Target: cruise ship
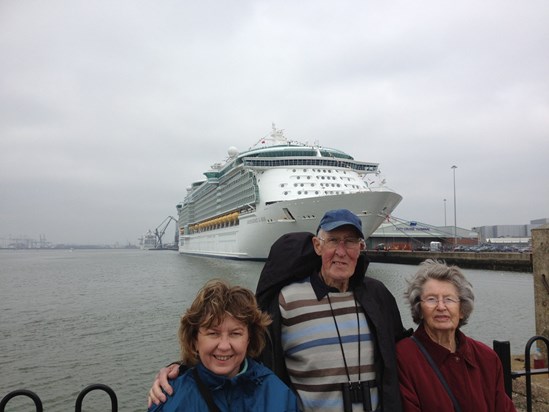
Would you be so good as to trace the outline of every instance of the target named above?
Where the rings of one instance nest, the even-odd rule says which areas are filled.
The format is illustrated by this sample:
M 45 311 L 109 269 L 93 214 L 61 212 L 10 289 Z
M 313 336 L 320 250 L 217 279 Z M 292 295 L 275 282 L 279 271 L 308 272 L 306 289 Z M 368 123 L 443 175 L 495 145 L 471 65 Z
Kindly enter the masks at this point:
M 354 212 L 362 220 L 363 232 L 366 237 L 370 236 L 392 212 L 402 199 L 400 195 L 385 186 L 385 181 L 380 179 L 377 163 L 362 162 L 339 150 L 287 140 L 282 131 L 274 126 L 269 136 L 261 139 L 250 149 L 241 153 L 234 147 L 229 148 L 227 161 L 213 164 L 210 170 L 204 173 L 205 179 L 191 184 L 183 201 L 177 205 L 179 236 L 179 253 L 246 260 L 265 260 L 274 241 L 285 233 L 299 231 L 316 232 L 319 222 L 325 211 L 340 208 L 346 208 Z
M 157 238 L 155 234 L 149 229 L 143 236 L 140 240 L 140 247 L 142 250 L 146 250 L 155 249 L 157 245 Z

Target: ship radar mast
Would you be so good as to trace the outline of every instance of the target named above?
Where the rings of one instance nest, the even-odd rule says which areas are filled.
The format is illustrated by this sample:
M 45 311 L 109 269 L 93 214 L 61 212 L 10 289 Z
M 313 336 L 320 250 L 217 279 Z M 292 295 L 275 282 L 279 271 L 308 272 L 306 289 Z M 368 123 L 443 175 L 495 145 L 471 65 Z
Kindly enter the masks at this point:
M 272 141 L 273 141 L 273 144 L 286 144 L 288 140 L 284 137 L 283 133 L 283 129 L 276 129 L 275 123 L 272 123 L 272 131 L 270 136 Z
M 252 147 L 256 147 L 260 145 L 270 146 L 281 145 L 287 145 L 290 143 L 283 134 L 284 129 L 277 129 L 274 122 L 272 124 L 272 130 L 269 136 L 260 138 L 259 141 Z

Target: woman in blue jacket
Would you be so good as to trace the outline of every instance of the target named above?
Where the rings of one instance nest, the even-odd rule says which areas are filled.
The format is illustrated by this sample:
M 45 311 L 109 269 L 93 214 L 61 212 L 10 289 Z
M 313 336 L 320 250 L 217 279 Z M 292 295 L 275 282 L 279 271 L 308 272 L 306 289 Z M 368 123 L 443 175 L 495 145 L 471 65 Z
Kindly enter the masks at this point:
M 265 345 L 265 336 L 267 328 L 271 321 L 269 317 L 258 308 L 254 295 L 250 290 L 237 286 L 231 287 L 221 279 L 208 282 L 200 291 L 190 307 L 181 319 L 179 331 L 179 338 L 181 347 L 182 363 L 188 367 L 179 369 L 183 373 L 170 383 L 174 391 L 164 404 L 150 406 L 149 412 L 201 411 L 245 411 L 290 412 L 299 410 L 296 396 L 272 371 L 254 360 L 262 351 Z

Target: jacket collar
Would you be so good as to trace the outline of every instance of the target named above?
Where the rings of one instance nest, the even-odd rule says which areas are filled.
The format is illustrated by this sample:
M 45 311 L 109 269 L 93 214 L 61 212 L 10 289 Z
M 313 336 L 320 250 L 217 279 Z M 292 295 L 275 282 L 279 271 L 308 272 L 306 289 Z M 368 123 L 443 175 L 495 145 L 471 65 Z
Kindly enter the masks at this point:
M 315 271 L 311 277 L 311 284 L 316 296 L 319 301 L 329 293 L 340 293 L 340 291 L 336 288 L 326 285 L 320 274 L 320 271 Z M 354 274 L 353 274 L 349 280 L 349 291 L 353 291 L 363 282 L 365 275 L 366 270 L 369 262 L 367 260 L 364 255 L 361 254 L 358 259 Z
M 450 356 L 458 356 L 464 359 L 471 367 L 477 367 L 477 363 L 473 355 L 473 353 L 469 339 L 460 330 L 456 330 L 456 337 L 458 344 L 455 354 L 453 354 L 446 348 L 433 341 L 429 336 L 425 330 L 424 324 L 422 322 L 415 331 L 414 335 L 425 347 L 435 362 L 439 367 L 443 365 Z
M 340 291 L 336 288 L 328 286 L 323 280 L 321 276 L 320 277 L 320 272 L 315 272 L 311 277 L 311 285 L 318 301 L 322 300 L 328 293 L 339 293 Z
M 253 384 L 258 385 L 263 379 L 265 374 L 258 368 L 256 367 L 257 363 L 249 357 L 245 359 L 246 364 L 242 371 L 234 377 L 230 378 L 220 375 L 215 374 L 208 369 L 201 363 L 196 365 L 199 375 L 206 385 L 212 389 L 219 389 L 226 385 L 245 384 L 243 385 Z

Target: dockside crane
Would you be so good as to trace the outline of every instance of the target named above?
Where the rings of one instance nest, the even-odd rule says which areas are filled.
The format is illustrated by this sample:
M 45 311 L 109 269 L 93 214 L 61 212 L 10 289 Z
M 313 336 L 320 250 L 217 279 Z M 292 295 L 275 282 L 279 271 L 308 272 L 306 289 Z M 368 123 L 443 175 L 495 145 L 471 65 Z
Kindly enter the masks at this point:
M 177 228 L 177 221 L 174 217 L 170 216 L 167 216 L 158 226 L 155 230 L 155 235 L 157 240 L 156 245 L 157 245 L 157 249 L 163 249 L 162 238 L 168 226 L 171 221 L 174 221 L 176 225 L 176 230 Z

